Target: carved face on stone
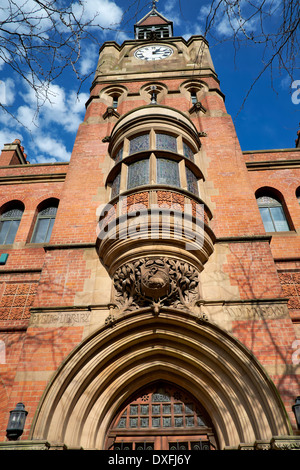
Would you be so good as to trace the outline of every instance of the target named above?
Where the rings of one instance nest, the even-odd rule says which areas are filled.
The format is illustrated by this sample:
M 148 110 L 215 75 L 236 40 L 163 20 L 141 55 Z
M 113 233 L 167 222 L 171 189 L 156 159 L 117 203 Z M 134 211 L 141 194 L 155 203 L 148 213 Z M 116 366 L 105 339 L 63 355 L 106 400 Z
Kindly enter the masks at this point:
M 157 299 L 163 296 L 168 294 L 170 284 L 168 268 L 163 260 L 157 259 L 149 259 L 145 264 L 141 266 L 141 285 L 142 291 L 145 296 Z

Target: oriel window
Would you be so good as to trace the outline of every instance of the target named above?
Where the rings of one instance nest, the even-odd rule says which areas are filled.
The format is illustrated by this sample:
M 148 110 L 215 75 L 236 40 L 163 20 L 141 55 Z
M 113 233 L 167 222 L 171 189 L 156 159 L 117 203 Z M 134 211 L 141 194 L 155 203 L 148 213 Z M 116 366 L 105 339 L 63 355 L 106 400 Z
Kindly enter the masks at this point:
M 142 134 L 140 135 L 135 137 L 130 140 L 129 153 L 130 155 L 137 152 L 144 151 L 149 149 L 149 134 Z
M 163 184 L 172 185 L 180 188 L 180 184 L 179 169 L 178 162 L 174 160 L 162 158 L 157 158 L 157 184 Z
M 141 159 L 128 165 L 128 172 L 127 189 L 131 189 L 131 188 L 147 184 L 149 183 L 149 159 Z
M 156 136 L 156 149 L 161 150 L 166 150 L 174 152 L 177 152 L 177 141 L 176 137 L 173 136 L 168 134 L 162 133 L 157 133 Z

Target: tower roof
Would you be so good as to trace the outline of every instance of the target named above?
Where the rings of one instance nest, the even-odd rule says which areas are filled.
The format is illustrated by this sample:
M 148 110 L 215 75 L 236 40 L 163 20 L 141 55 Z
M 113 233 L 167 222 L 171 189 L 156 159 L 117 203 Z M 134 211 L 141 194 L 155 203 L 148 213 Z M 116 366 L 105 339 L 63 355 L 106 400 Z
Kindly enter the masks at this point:
M 150 38 L 149 34 L 154 32 L 159 34 L 156 35 L 159 37 L 171 37 L 173 34 L 173 22 L 167 19 L 160 13 L 156 10 L 155 4 L 157 0 L 153 0 L 152 10 L 148 13 L 140 20 L 134 25 L 135 34 L 135 38 L 137 39 Z M 168 32 L 168 34 L 162 32 L 163 30 Z

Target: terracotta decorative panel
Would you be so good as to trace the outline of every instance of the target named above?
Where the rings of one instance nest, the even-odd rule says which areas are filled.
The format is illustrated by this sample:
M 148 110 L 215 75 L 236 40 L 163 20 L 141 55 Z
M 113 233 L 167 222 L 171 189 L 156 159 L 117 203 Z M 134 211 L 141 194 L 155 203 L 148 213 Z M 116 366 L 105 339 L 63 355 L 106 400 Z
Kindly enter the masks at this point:
M 6 284 L 2 298 L 0 304 L 0 320 L 21 320 L 28 319 L 30 316 L 29 308 L 31 307 L 34 301 L 35 296 L 37 287 L 37 283 L 14 283 L 10 284 Z

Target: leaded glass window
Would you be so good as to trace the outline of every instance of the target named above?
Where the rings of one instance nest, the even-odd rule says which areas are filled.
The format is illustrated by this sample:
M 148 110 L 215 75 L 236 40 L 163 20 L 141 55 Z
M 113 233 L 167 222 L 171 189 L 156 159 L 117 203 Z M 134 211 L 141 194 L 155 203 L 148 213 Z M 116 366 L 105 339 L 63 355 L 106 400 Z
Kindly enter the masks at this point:
M 132 163 L 128 166 L 128 174 L 127 189 L 130 189 L 137 186 L 144 185 L 149 183 L 149 159 L 143 159 Z
M 188 191 L 189 191 L 195 195 L 199 196 L 198 186 L 198 182 L 197 178 L 193 172 L 187 167 L 186 166 L 186 171 L 187 187 Z
M 114 179 L 111 188 L 111 199 L 112 199 L 119 194 L 120 190 L 121 173 L 119 172 L 115 178 Z
M 158 158 L 157 161 L 157 184 L 165 184 L 180 187 L 180 183 L 179 172 L 178 162 L 170 159 Z
M 173 136 L 168 134 L 161 133 L 157 133 L 156 136 L 156 149 L 161 150 L 166 150 L 174 152 L 177 152 L 177 141 L 176 137 Z
M 122 160 L 123 158 L 123 147 L 121 147 L 117 153 L 115 157 L 115 159 L 114 159 L 116 164 Z
M 136 153 L 142 151 L 148 150 L 149 148 L 150 143 L 149 138 L 149 134 L 143 134 L 133 138 L 130 140 L 129 153 L 130 154 Z
M 35 228 L 31 242 L 34 243 L 48 243 L 51 235 L 57 211 L 57 206 L 48 206 L 39 212 L 36 223 Z
M 289 231 L 289 228 L 283 208 L 280 202 L 273 198 L 268 196 L 258 197 L 257 201 L 263 222 L 266 232 L 272 232 Z
M 0 244 L 12 244 L 14 241 L 23 213 L 23 210 L 16 208 L 5 211 L 1 216 L 0 221 Z
M 185 157 L 192 161 L 194 161 L 194 154 L 192 150 L 189 145 L 184 142 L 183 143 L 183 152 Z

